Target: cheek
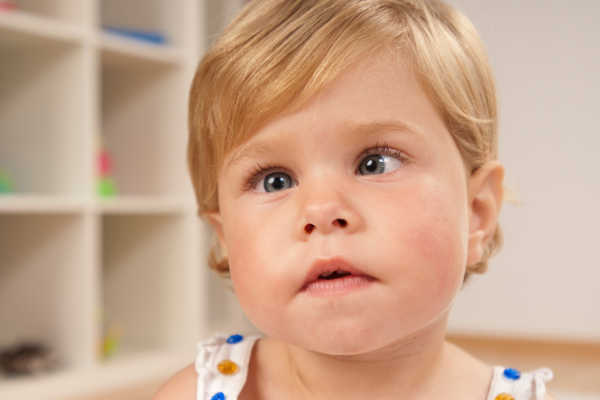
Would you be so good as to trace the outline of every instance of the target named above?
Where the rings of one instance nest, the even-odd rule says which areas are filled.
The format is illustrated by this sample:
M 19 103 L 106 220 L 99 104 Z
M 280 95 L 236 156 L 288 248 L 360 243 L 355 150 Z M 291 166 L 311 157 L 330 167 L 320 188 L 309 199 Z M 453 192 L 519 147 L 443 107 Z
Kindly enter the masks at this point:
M 463 186 L 451 180 L 442 180 L 441 179 L 423 179 L 409 191 L 395 194 L 395 199 L 383 199 L 381 206 L 385 211 L 383 215 L 390 216 L 381 220 L 383 227 L 382 232 L 390 232 L 382 236 L 389 242 L 384 247 L 391 249 L 397 261 L 389 272 L 390 276 L 420 290 L 423 295 L 430 294 L 434 296 L 453 296 L 462 283 L 466 263 L 468 230 L 467 226 L 468 216 L 466 206 L 466 191 Z
M 286 278 L 286 269 L 280 266 L 289 264 L 285 252 L 280 251 L 284 245 L 285 239 L 290 234 L 283 231 L 284 224 L 271 221 L 275 216 L 268 213 L 262 214 L 255 211 L 246 213 L 241 206 L 232 218 L 236 223 L 230 227 L 227 239 L 229 251 L 228 255 L 232 281 L 236 295 L 240 303 L 250 319 L 254 320 L 254 315 L 274 312 L 272 305 L 272 299 L 286 295 L 282 284 Z
M 409 235 L 408 244 L 414 246 L 421 257 L 431 260 L 431 266 L 433 270 L 447 269 L 462 265 L 466 263 L 467 224 L 465 223 L 467 215 L 464 205 L 466 202 L 445 184 L 433 184 L 418 192 L 415 207 L 419 207 L 417 212 L 411 215 L 409 226 L 413 234 Z

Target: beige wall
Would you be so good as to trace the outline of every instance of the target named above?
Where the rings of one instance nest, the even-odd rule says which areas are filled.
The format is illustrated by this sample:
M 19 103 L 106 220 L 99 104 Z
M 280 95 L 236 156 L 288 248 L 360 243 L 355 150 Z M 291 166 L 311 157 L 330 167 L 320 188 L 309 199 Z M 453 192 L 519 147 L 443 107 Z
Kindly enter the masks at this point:
M 490 272 L 467 285 L 458 299 L 451 319 L 450 330 L 455 333 L 540 337 L 600 342 L 600 204 L 600 1 L 590 0 L 550 1 L 544 0 L 451 0 L 452 4 L 462 9 L 478 28 L 488 48 L 499 86 L 501 101 L 501 127 L 500 156 L 506 166 L 508 178 L 518 190 L 519 206 L 506 204 L 501 219 L 506 236 L 505 249 L 492 262 Z

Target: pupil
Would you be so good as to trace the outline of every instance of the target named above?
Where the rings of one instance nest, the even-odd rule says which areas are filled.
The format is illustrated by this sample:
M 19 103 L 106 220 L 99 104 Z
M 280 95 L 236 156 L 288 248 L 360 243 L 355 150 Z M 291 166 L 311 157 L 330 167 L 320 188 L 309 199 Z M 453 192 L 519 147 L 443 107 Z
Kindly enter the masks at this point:
M 369 172 L 375 172 L 377 169 L 377 161 L 373 159 L 370 159 L 367 161 L 366 168 Z
M 273 177 L 275 178 L 271 178 L 271 182 L 270 183 L 272 187 L 276 189 L 280 189 L 284 187 L 285 183 L 283 178 L 281 177 Z
M 384 157 L 378 154 L 376 154 L 368 157 L 363 160 L 359 168 L 359 172 L 363 175 L 380 174 L 384 172 L 386 166 Z
M 265 178 L 264 185 L 266 192 L 272 192 L 281 190 L 289 188 L 292 186 L 291 178 L 286 174 L 280 173 L 270 174 Z

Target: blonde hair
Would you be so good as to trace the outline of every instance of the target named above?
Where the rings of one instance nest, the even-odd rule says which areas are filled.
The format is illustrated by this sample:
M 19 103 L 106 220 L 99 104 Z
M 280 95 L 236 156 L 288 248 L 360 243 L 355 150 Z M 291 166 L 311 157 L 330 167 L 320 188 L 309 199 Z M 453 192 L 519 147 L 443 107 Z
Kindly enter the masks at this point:
M 304 105 L 343 70 L 359 60 L 393 47 L 409 61 L 412 71 L 438 108 L 459 149 L 467 169 L 472 172 L 486 162 L 497 158 L 497 100 L 494 78 L 485 49 L 474 27 L 461 13 L 442 2 L 421 0 L 254 0 L 247 5 L 201 60 L 191 87 L 189 109 L 188 163 L 199 207 L 199 215 L 218 209 L 217 180 L 226 155 L 236 146 L 244 142 L 259 128 L 284 111 L 292 111 Z M 465 279 L 473 272 L 485 272 L 489 258 L 501 247 L 502 235 L 498 226 L 480 262 L 467 268 Z M 216 241 L 210 253 L 209 265 L 218 272 L 227 275 L 229 267 L 226 255 L 220 254 Z

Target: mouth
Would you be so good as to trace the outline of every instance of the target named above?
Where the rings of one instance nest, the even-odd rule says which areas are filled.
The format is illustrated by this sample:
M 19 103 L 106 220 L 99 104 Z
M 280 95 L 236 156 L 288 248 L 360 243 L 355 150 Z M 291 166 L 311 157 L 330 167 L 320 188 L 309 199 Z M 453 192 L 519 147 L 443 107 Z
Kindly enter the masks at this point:
M 337 271 L 322 273 L 324 274 L 319 275 L 318 279 L 329 280 L 338 279 L 340 278 L 351 274 L 350 272 L 341 270 L 337 270 Z
M 366 287 L 376 279 L 368 275 L 345 260 L 339 257 L 334 257 L 327 259 L 318 259 L 313 262 L 308 272 L 303 286 L 300 292 L 319 296 L 322 295 L 336 295 L 345 293 Z

